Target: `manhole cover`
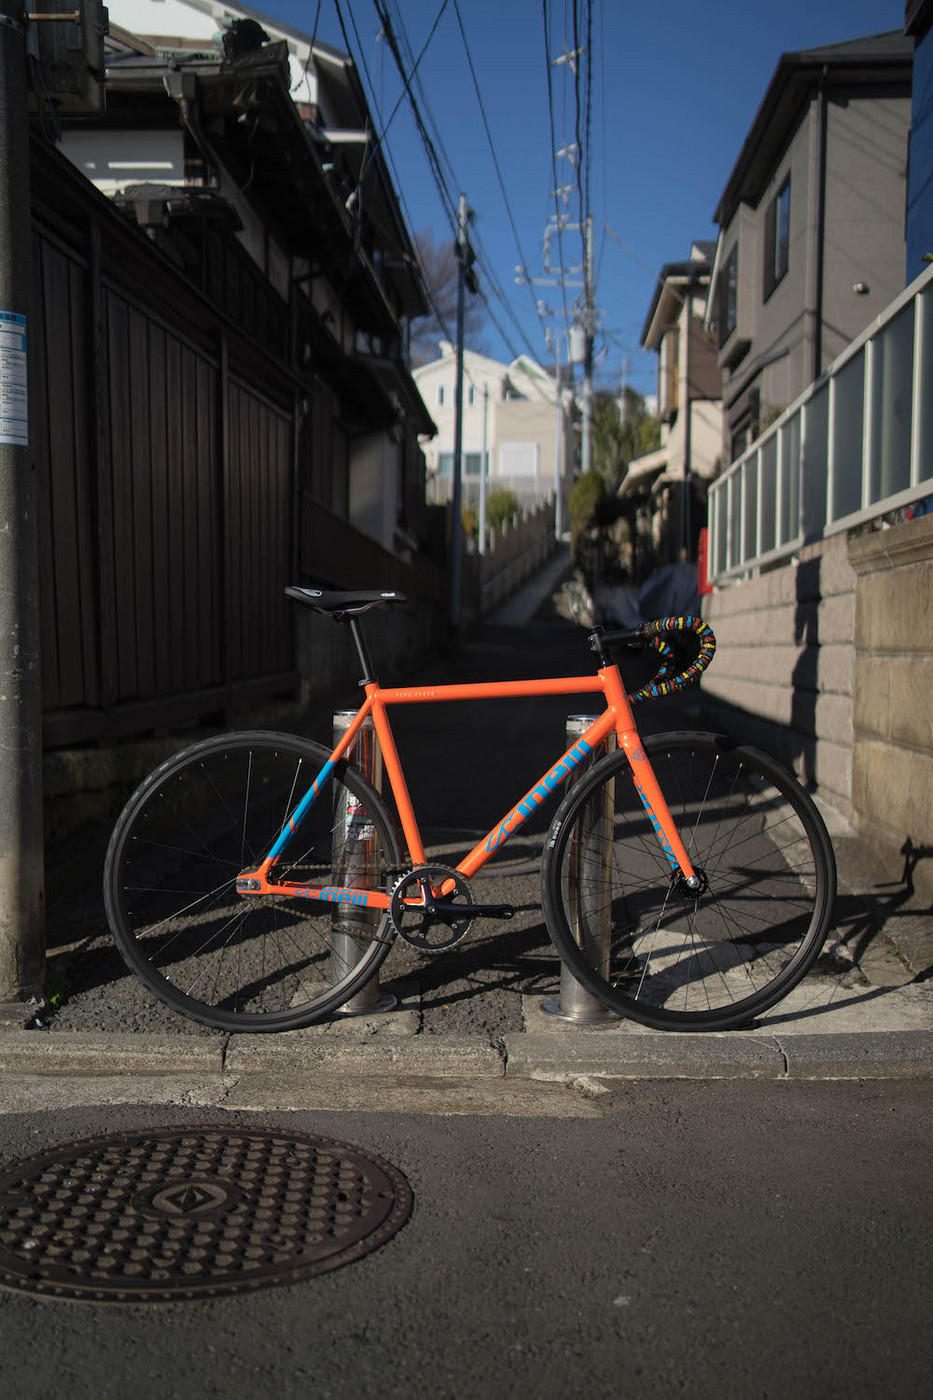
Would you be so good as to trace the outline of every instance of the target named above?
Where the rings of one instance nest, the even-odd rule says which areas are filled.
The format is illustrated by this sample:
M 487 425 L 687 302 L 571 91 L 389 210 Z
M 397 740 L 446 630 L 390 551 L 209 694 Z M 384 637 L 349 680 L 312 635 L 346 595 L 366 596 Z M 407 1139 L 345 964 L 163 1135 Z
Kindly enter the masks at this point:
M 341 1266 L 381 1246 L 406 1222 L 413 1206 L 406 1178 L 389 1162 L 339 1142 L 277 1130 L 196 1128 L 125 1134 L 89 1139 L 34 1156 L 0 1174 L 0 1286 L 42 1297 L 102 1302 L 162 1302 L 221 1296 L 295 1282 Z

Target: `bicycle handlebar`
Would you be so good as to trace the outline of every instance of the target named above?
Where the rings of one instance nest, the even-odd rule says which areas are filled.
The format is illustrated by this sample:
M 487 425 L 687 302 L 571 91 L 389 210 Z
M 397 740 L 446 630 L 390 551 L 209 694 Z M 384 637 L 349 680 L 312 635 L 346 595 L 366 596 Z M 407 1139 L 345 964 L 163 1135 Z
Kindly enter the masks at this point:
M 643 623 L 638 629 L 607 632 L 597 629 L 590 636 L 598 636 L 603 644 L 624 643 L 635 648 L 650 646 L 659 652 L 662 664 L 654 677 L 637 691 L 628 696 L 630 704 L 634 705 L 648 700 L 675 693 L 697 682 L 712 660 L 716 649 L 716 641 L 712 628 L 700 618 L 689 616 L 672 616 Z M 664 639 L 665 634 L 692 631 L 698 639 L 699 649 L 697 657 L 688 667 L 674 675 L 670 674 L 674 661 L 674 650 Z

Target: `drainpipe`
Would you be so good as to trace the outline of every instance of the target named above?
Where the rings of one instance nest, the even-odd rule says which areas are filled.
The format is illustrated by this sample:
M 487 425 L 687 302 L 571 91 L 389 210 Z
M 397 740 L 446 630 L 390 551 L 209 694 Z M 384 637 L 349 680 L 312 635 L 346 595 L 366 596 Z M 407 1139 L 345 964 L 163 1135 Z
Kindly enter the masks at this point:
M 817 229 L 814 348 L 811 381 L 818 379 L 822 371 L 822 332 L 824 293 L 823 287 L 824 269 L 826 198 L 826 167 L 828 110 L 825 87 L 829 67 L 824 65 L 821 73 L 818 97 L 819 145 Z

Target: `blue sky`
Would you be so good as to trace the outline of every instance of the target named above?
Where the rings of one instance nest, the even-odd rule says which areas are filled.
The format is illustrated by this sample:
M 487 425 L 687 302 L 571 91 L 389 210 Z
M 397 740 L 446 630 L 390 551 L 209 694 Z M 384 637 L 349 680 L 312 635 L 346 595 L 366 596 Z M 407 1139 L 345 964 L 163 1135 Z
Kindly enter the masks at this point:
M 600 310 L 597 379 L 605 388 L 626 380 L 643 393 L 655 389 L 655 358 L 639 349 L 639 337 L 661 263 L 687 257 L 692 239 L 714 237 L 713 211 L 781 53 L 903 27 L 904 0 L 704 0 L 669 0 L 665 4 L 631 0 L 593 0 L 589 183 L 597 303 Z M 435 138 L 452 200 L 463 191 L 475 213 L 474 231 L 480 254 L 479 275 L 498 324 L 487 323 L 482 348 L 505 360 L 520 352 L 548 358 L 535 301 L 545 300 L 556 315 L 546 324 L 564 328 L 564 302 L 559 287 L 515 285 L 515 268 L 523 256 L 532 277 L 544 277 L 543 236 L 554 207 L 546 52 L 554 59 L 573 46 L 573 0 L 457 0 L 508 202 L 503 195 L 468 64 L 454 0 L 449 0 L 418 68 L 419 102 Z M 405 100 L 384 138 L 410 226 L 450 239 L 450 224 Z M 372 0 L 339 0 L 352 51 L 385 122 L 403 89 Z M 334 0 L 261 0 L 256 8 L 310 33 L 338 48 L 346 49 Z M 444 0 L 386 0 L 395 29 L 406 31 L 411 53 L 419 54 Z M 573 74 L 567 62 L 549 68 L 557 147 L 574 141 L 576 120 Z M 570 218 L 578 214 L 577 172 L 566 157 L 557 161 L 560 184 L 571 184 Z M 580 261 L 579 235 L 567 232 L 564 262 Z M 569 310 L 578 291 L 565 293 Z

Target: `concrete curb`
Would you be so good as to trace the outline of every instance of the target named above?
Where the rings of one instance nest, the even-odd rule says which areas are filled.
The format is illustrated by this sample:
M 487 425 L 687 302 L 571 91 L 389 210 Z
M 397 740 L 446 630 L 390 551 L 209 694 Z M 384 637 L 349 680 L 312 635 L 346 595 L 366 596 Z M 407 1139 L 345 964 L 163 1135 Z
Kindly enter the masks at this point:
M 574 1040 L 556 1040 L 553 1034 L 506 1036 L 507 1075 L 566 1082 L 581 1078 L 661 1079 L 670 1078 L 715 1079 L 811 1079 L 910 1078 L 933 1076 L 933 1030 L 887 1032 L 799 1034 L 767 1037 L 743 1035 L 739 1033 L 590 1035 Z
M 160 1074 L 202 1075 L 223 1073 L 225 1041 L 219 1038 L 122 1033 L 47 1032 L 30 1030 L 0 1032 L 0 1074 L 93 1074 L 97 1075 Z
M 781 1078 L 785 1069 L 785 1059 L 775 1041 L 734 1034 L 633 1034 L 609 1037 L 590 1034 L 572 1040 L 546 1033 L 505 1036 L 508 1075 L 562 1081 L 582 1077 L 639 1079 L 678 1078 Z
M 786 1077 L 794 1079 L 875 1078 L 915 1078 L 933 1075 L 933 1031 L 917 1030 L 784 1036 L 779 1041 L 787 1060 Z
M 232 1036 L 224 1063 L 227 1075 L 274 1073 L 345 1075 L 351 1078 L 407 1075 L 431 1078 L 501 1078 L 505 1072 L 505 1064 L 498 1050 L 478 1036 L 420 1036 L 402 1040 L 378 1039 L 336 1041 L 298 1031 L 274 1036 Z
M 120 1033 L 0 1032 L 0 1075 L 38 1075 L 155 1076 L 236 1078 L 269 1075 L 303 1082 L 321 1075 L 332 1081 L 378 1079 L 547 1081 L 568 1084 L 585 1079 L 828 1079 L 933 1077 L 933 1030 L 752 1036 L 739 1033 L 598 1035 L 570 1030 L 560 1035 L 519 1033 L 505 1036 L 500 1048 L 478 1036 L 342 1037 L 331 1039 L 302 1031 L 273 1036 L 193 1037 Z

